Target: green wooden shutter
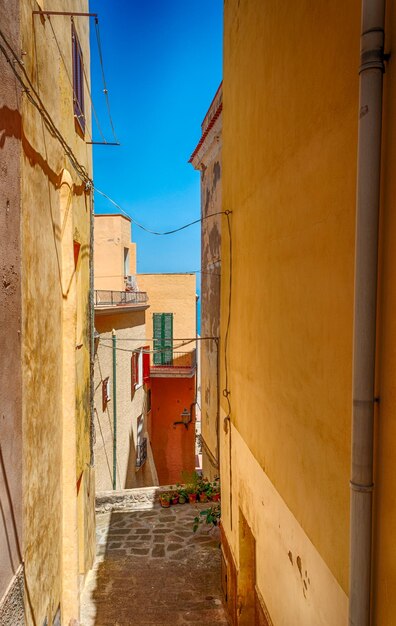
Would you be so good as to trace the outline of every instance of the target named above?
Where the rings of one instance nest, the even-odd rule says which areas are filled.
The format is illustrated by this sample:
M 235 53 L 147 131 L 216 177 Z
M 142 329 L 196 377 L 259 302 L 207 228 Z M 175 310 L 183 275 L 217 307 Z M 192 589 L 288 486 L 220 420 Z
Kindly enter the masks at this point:
M 173 365 L 173 313 L 155 313 L 153 316 L 153 330 L 154 344 L 153 342 L 154 356 L 153 361 L 155 365 Z
M 153 335 L 154 339 L 153 346 L 154 353 L 153 357 L 153 361 L 154 365 L 162 365 L 162 355 L 163 353 L 159 351 L 162 350 L 162 314 L 154 313 L 153 316 Z
M 163 355 L 163 365 L 173 365 L 173 313 L 163 313 L 163 346 L 164 350 Z

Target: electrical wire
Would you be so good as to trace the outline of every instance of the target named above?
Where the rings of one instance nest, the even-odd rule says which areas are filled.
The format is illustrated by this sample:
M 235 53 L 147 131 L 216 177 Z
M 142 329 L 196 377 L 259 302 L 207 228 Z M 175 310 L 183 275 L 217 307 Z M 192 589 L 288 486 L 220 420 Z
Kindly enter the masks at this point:
M 144 231 L 153 235 L 164 236 L 174 234 L 183 230 L 198 223 L 200 223 L 211 217 L 224 214 L 227 215 L 231 212 L 229 211 L 220 211 L 206 215 L 206 216 L 199 218 L 180 227 L 167 231 L 155 231 L 148 228 L 143 225 L 129 215 L 122 207 L 106 194 L 100 190 L 96 186 L 94 190 L 104 197 L 118 209 L 123 214 L 131 220 L 131 222 Z
M 89 97 L 91 104 L 92 112 L 93 112 L 97 127 L 102 138 L 105 144 L 107 143 L 104 134 L 100 125 L 99 120 L 93 101 L 91 93 L 90 87 L 85 68 L 85 66 L 82 54 L 80 52 L 80 48 L 78 45 L 78 52 L 81 63 L 82 68 L 85 82 Z M 71 19 L 73 23 L 73 18 L 71 18 Z M 93 142 L 93 138 L 92 139 Z
M 11 70 L 23 88 L 23 90 L 29 100 L 39 112 L 45 123 L 47 128 L 52 136 L 57 139 L 62 146 L 73 168 L 83 182 L 90 186 L 94 185 L 86 170 L 78 161 L 73 152 L 73 151 L 57 128 L 29 77 L 24 66 L 9 43 L 2 30 L 0 28 L 0 36 L 5 44 L 0 43 L 0 49 L 9 65 Z M 24 77 L 16 70 L 15 63 L 19 66 Z M 31 96 L 33 92 L 35 97 Z
M 101 69 L 103 84 L 103 88 L 104 86 L 103 92 L 105 96 L 106 102 L 110 123 L 112 130 L 113 136 L 116 142 L 119 143 L 119 141 L 115 132 L 114 126 L 111 114 L 108 92 L 105 75 L 101 43 L 100 37 L 99 24 L 98 18 L 96 16 L 95 21 L 95 29 L 98 48 L 99 57 Z
M 94 186 L 93 181 L 88 174 L 84 166 L 81 165 L 75 156 L 72 149 L 68 144 L 54 123 L 52 119 L 28 75 L 23 65 L 8 42 L 0 28 L 0 35 L 14 59 L 21 69 L 26 79 L 27 85 L 16 69 L 13 62 L 4 46 L 0 42 L 0 49 L 9 64 L 11 69 L 23 88 L 29 101 L 34 105 L 42 117 L 49 131 L 59 142 L 62 146 L 72 166 L 82 181 L 86 183 L 87 187 L 93 188 L 110 202 L 120 211 L 125 215 L 138 227 L 148 233 L 159 236 L 171 235 L 218 215 L 224 214 L 228 216 L 231 211 L 221 211 L 209 214 L 172 230 L 162 232 L 149 229 L 130 216 L 124 209 L 109 196 Z M 35 95 L 36 99 L 31 95 L 30 90 Z

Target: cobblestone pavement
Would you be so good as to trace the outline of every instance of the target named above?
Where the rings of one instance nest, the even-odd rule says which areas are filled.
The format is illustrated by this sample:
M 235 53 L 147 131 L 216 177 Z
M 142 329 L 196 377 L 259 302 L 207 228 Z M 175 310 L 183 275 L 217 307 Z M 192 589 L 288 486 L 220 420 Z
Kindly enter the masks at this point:
M 220 581 L 220 555 L 218 530 L 202 525 L 195 535 L 192 531 L 193 519 L 198 512 L 208 506 L 203 504 L 192 505 L 186 504 L 164 509 L 156 505 L 153 510 L 101 514 L 97 516 L 97 559 L 93 569 L 88 576 L 83 594 L 81 622 L 83 626 L 179 626 L 228 625 L 221 598 Z

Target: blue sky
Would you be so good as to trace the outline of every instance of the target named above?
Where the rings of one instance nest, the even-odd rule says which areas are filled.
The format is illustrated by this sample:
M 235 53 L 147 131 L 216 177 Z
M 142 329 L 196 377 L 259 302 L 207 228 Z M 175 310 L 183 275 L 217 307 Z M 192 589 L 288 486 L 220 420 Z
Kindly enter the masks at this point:
M 116 147 L 94 146 L 94 184 L 114 199 L 133 217 L 154 230 L 167 230 L 198 218 L 200 213 L 199 175 L 187 161 L 200 137 L 200 124 L 222 78 L 222 0 L 90 0 L 90 11 L 98 13 L 106 78 L 115 129 L 122 146 Z M 178 234 L 166 237 L 155 237 L 132 226 L 133 239 L 138 245 L 138 272 L 178 272 L 200 269 L 200 226 L 196 225 Z M 104 96 L 93 20 L 91 20 L 91 71 L 93 100 L 106 140 L 113 141 Z M 98 213 L 117 212 L 106 200 L 96 193 L 94 210 Z M 94 140 L 101 140 L 98 130 L 94 124 Z

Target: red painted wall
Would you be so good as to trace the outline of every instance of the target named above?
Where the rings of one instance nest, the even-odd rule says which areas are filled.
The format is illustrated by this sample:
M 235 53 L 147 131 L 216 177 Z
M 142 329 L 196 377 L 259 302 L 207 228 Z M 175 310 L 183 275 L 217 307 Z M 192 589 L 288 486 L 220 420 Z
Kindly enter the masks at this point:
M 194 417 L 187 430 L 181 423 L 174 427 L 173 422 L 182 419 L 181 414 L 186 407 L 189 412 L 195 396 L 195 378 L 151 378 L 152 398 L 151 444 L 160 485 L 174 484 L 181 481 L 181 472 L 185 470 L 192 472 L 195 468 L 195 424 Z

